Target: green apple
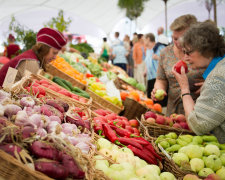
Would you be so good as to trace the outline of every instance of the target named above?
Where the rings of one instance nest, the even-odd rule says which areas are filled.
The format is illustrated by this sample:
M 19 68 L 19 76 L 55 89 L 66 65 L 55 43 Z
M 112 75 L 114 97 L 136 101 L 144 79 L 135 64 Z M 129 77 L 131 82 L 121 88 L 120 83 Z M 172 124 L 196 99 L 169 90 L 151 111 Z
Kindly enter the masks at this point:
M 225 167 L 222 167 L 222 168 L 216 171 L 216 174 L 223 180 L 225 179 Z
M 111 156 L 112 160 L 114 160 L 115 161 L 119 153 L 122 153 L 118 150 L 115 150 L 115 149 L 111 151 Z
M 218 142 L 217 138 L 215 136 L 209 135 L 211 136 L 207 135 L 203 135 L 205 136 L 202 136 L 203 141 L 206 142 L 210 142 L 215 141 L 213 142 Z
M 155 94 L 155 98 L 159 101 L 162 101 L 163 100 L 165 95 L 165 91 L 161 89 L 157 89 Z
M 112 147 L 112 143 L 111 142 L 104 138 L 99 138 L 97 141 L 98 150 L 99 149 L 104 149 L 102 148 L 110 149 Z
M 225 144 L 220 144 L 219 147 L 221 150 L 225 150 Z
M 97 160 L 96 163 L 95 168 L 104 172 L 105 173 L 107 173 L 109 169 L 109 168 L 106 163 L 105 160 Z
M 181 163 L 189 162 L 189 159 L 187 155 L 183 153 L 174 153 L 172 157 L 173 161 L 178 165 L 181 166 Z
M 177 139 L 177 134 L 173 132 L 171 132 L 165 135 L 166 138 Z
M 212 155 L 208 156 L 205 160 L 205 166 L 208 168 L 213 169 L 211 170 L 216 171 L 220 169 L 221 167 L 222 169 L 222 163 L 220 159 L 220 158 L 215 155 Z
M 191 135 L 180 135 L 178 139 L 180 139 L 188 143 L 191 143 L 193 139 L 193 136 Z
M 164 140 L 159 143 L 164 149 L 165 149 L 171 146 L 170 145 L 166 140 Z
M 211 155 L 215 155 L 219 157 L 220 156 L 220 152 L 219 148 L 215 145 L 211 144 L 207 144 L 209 145 L 205 146 L 204 153 L 204 155 L 208 156 Z
M 204 168 L 200 170 L 198 174 L 199 176 L 206 177 L 209 175 L 214 173 L 214 171 L 212 169 L 208 168 Z
M 185 148 L 187 148 L 186 153 L 186 154 L 190 159 L 197 158 L 202 158 L 203 153 L 201 148 L 197 145 L 189 145 Z
M 175 176 L 171 173 L 169 172 L 164 172 L 160 174 L 160 179 L 163 180 L 176 180 Z
M 185 147 L 181 147 L 178 152 L 181 153 L 185 153 L 185 155 L 187 150 L 188 150 L 187 146 L 183 146 Z
M 135 165 L 136 169 L 139 169 L 147 165 L 147 163 L 143 160 L 136 156 L 134 157 L 135 161 Z
M 203 142 L 203 140 L 201 136 L 194 136 L 192 142 L 199 144 L 202 144 Z
M 180 139 L 177 139 L 177 143 L 183 147 L 183 146 L 187 146 L 188 144 L 189 143 L 185 141 Z
M 165 150 L 168 152 L 174 152 L 178 151 L 181 147 L 179 144 L 175 144 Z
M 192 171 L 197 172 L 198 172 L 202 169 L 204 168 L 204 161 L 202 159 L 196 158 L 194 158 L 190 160 L 190 163 Z
M 225 154 L 222 154 L 220 157 L 221 161 L 223 166 L 225 166 Z
M 176 139 L 168 138 L 166 138 L 166 140 L 171 146 L 176 144 Z
M 113 164 L 109 167 L 113 170 L 116 171 L 121 171 L 125 168 L 120 164 Z
M 110 158 L 112 157 L 111 151 L 108 149 L 103 148 L 105 149 L 100 149 L 99 152 L 106 156 Z
M 124 147 L 120 149 L 119 150 L 119 151 L 127 153 L 134 155 L 133 152 L 128 148 Z
M 153 174 L 158 175 L 159 173 L 158 169 L 154 166 L 152 165 L 146 165 L 146 166 L 137 170 L 136 169 L 136 173 L 138 177 L 142 177 L 144 175 Z

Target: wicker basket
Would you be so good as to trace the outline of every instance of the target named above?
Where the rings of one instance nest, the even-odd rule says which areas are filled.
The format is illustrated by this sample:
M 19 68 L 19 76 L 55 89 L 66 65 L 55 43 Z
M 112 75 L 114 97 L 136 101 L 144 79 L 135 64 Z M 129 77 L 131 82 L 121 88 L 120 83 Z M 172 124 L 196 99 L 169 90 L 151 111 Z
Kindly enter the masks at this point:
M 141 91 L 135 87 L 129 84 L 123 80 L 118 77 L 114 80 L 114 83 L 118 90 L 119 89 L 125 90 L 129 89 L 127 88 L 128 86 L 130 90 L 131 89 L 140 92 L 138 93 L 143 93 L 143 91 Z
M 46 72 L 42 69 L 40 69 L 37 74 L 37 76 L 41 77 L 43 79 L 48 79 L 52 80 L 53 79 L 53 75 L 50 74 Z M 47 76 L 48 74 L 49 78 L 45 77 L 46 74 Z
M 55 67 L 53 65 L 49 64 L 48 64 L 46 68 L 46 71 L 53 75 L 53 76 L 57 76 L 66 80 L 70 82 L 71 84 L 72 82 L 72 85 L 77 87 L 83 90 L 85 90 L 86 86 L 87 85 L 83 84 L 77 80 L 71 77 Z
M 140 119 L 142 114 L 144 114 L 148 109 L 144 106 L 138 102 L 132 99 L 127 97 L 124 102 L 123 105 L 124 103 L 124 109 L 123 116 L 127 117 L 129 119 L 133 119 L 137 118 Z
M 63 99 L 61 100 L 68 102 L 66 103 L 72 104 L 83 107 L 83 106 L 90 107 L 92 102 L 92 98 L 89 99 L 88 98 L 86 103 L 81 102 L 69 97 L 62 94 L 56 92 L 43 86 L 41 86 L 45 89 L 47 96 L 50 96 L 54 98 L 58 98 Z M 25 77 L 21 80 L 21 84 L 20 82 L 17 87 L 14 87 L 14 90 L 20 88 L 22 92 L 26 92 L 27 91 L 23 88 L 25 87 L 35 79 L 39 80 L 43 79 L 41 77 L 37 75 L 38 76 L 31 74 L 33 75 L 27 76 L 29 77 Z M 47 81 L 51 84 L 52 84 L 62 89 L 64 88 L 62 87 L 48 79 L 44 79 Z
M 117 114 L 118 114 L 124 109 L 119 107 L 120 106 L 117 106 L 110 102 L 104 99 L 100 96 L 95 93 L 87 88 L 86 90 L 92 98 L 93 100 L 93 102 L 97 102 L 97 104 L 95 103 L 96 105 L 100 104 L 102 108 L 103 107 L 106 107 L 102 109 L 106 109 L 106 108 L 112 111 Z
M 160 135 L 164 135 L 170 133 L 170 132 L 174 132 L 178 135 L 183 134 L 188 134 L 195 135 L 194 132 L 188 130 L 182 129 L 180 127 L 180 129 L 168 126 L 155 123 L 149 123 L 145 121 L 144 115 L 141 116 L 141 121 L 144 126 L 146 127 L 148 132 L 151 137 L 159 137 Z
M 34 180 L 52 180 L 52 179 L 41 173 L 33 170 L 21 163 L 16 159 L 12 156 L 8 154 L 1 150 L 0 151 L 0 177 L 10 180 L 21 180 L 25 179 Z

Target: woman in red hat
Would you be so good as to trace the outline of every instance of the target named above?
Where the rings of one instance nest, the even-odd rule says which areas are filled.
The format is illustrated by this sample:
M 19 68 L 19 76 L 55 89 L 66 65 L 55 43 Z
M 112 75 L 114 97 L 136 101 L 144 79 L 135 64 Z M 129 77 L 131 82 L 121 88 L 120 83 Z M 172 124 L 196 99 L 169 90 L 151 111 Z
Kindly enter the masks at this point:
M 31 73 L 36 74 L 40 68 L 41 68 L 45 69 L 45 65 L 52 61 L 54 59 L 55 59 L 58 53 L 61 49 L 62 47 L 66 45 L 66 40 L 62 33 L 56 30 L 49 28 L 42 28 L 37 34 L 36 40 L 36 44 L 29 50 L 14 58 L 2 67 L 0 71 L 0 85 L 1 87 L 3 83 L 7 72 L 9 67 L 16 68 L 18 71 L 16 78 L 16 81 L 20 80 L 24 75 L 26 69 L 27 70 L 31 72 Z
M 15 44 L 15 37 L 11 34 L 9 34 L 8 41 L 9 45 L 8 43 L 8 47 L 7 45 L 5 49 L 4 56 L 5 56 L 10 59 L 11 59 L 16 56 L 19 55 L 20 48 L 19 45 Z

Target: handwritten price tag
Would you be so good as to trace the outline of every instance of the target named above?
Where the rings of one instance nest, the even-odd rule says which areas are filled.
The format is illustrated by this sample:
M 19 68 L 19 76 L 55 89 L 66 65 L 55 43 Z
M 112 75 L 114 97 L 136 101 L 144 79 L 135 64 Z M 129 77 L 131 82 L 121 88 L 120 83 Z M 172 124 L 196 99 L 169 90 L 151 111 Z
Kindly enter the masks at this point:
M 5 89 L 11 90 L 12 87 L 14 83 L 18 70 L 14 68 L 9 67 L 4 81 L 3 84 L 2 88 L 3 87 Z

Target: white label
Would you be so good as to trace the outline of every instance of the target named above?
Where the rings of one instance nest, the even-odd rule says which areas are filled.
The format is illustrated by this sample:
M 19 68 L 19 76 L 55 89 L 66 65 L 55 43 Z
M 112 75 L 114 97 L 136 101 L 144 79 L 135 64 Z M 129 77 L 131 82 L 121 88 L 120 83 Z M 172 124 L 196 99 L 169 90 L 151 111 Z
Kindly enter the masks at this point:
M 11 90 L 12 87 L 14 83 L 18 70 L 14 68 L 9 67 L 5 78 L 3 84 L 2 88 L 3 86 L 3 88 Z
M 158 146 L 160 149 L 168 158 L 169 160 L 173 159 L 171 157 L 164 149 L 159 143 Z

